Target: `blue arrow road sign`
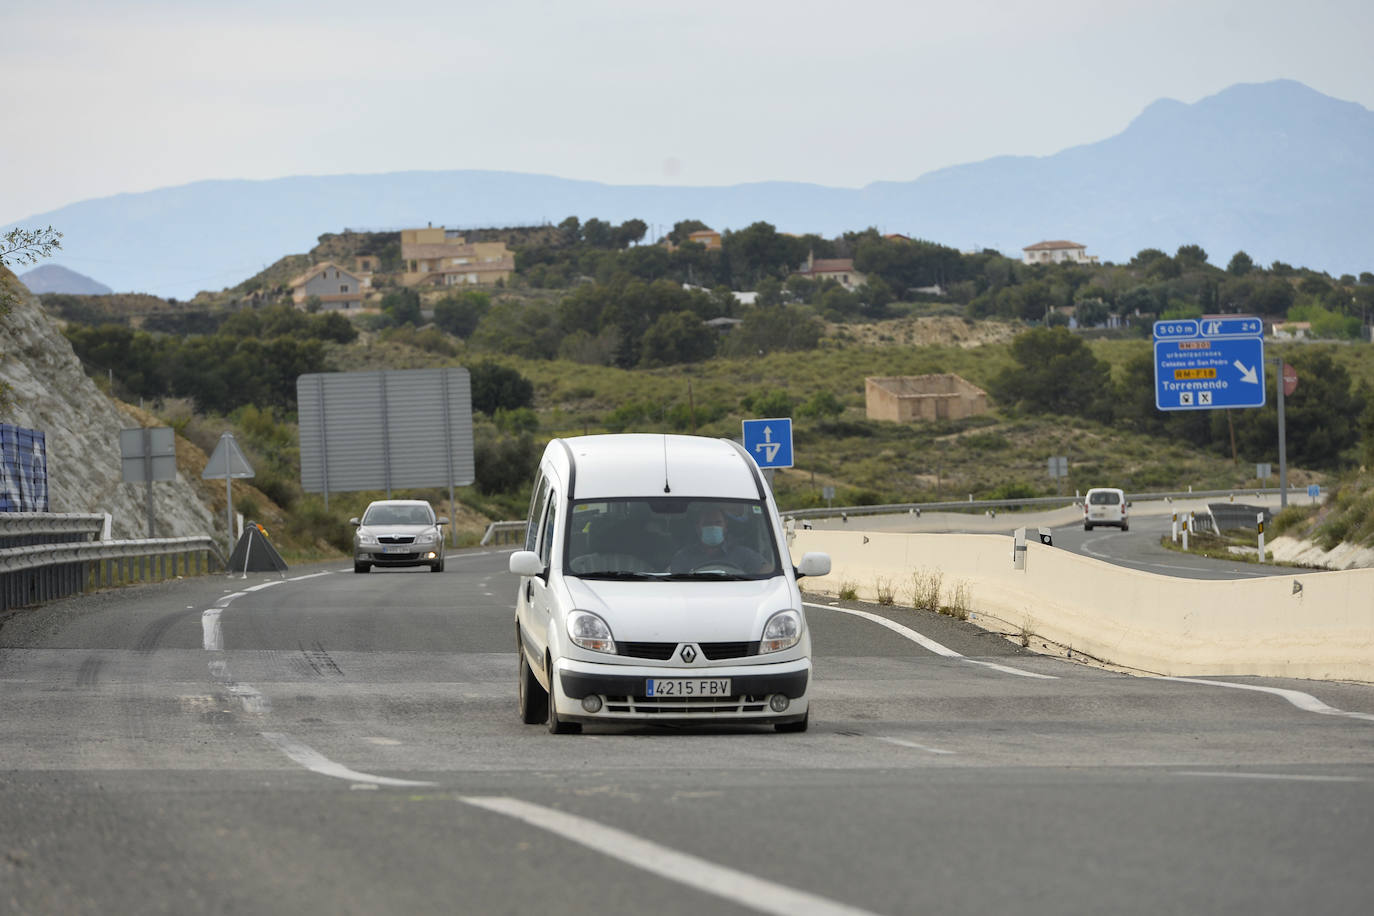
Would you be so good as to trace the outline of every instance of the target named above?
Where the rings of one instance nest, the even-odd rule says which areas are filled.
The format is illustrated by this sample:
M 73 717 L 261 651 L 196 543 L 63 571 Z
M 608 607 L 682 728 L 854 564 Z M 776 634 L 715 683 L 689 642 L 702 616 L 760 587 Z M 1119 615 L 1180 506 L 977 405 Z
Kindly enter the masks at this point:
M 744 447 L 760 468 L 787 468 L 793 465 L 792 422 L 790 418 L 752 419 L 743 421 L 743 431 Z
M 1156 405 L 1159 410 L 1180 410 L 1261 407 L 1265 404 L 1265 373 L 1262 322 L 1255 317 L 1230 317 L 1161 321 L 1155 323 L 1155 385 Z

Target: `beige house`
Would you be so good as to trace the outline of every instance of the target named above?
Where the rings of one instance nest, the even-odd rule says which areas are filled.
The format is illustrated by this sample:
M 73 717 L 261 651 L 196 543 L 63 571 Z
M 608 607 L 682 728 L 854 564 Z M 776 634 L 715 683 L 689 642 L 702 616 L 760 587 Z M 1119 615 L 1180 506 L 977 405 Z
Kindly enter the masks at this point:
M 323 310 L 345 310 L 360 309 L 363 303 L 365 283 L 360 275 L 343 268 L 332 262 L 323 262 L 297 277 L 290 285 L 292 300 L 297 308 L 304 309 L 311 297 L 318 297 Z
M 866 377 L 866 410 L 868 419 L 903 422 L 958 419 L 988 412 L 987 393 L 955 374 L 934 374 L 918 376 L 892 377 Z
M 1096 264 L 1099 257 L 1086 255 L 1086 246 L 1068 240 L 1057 240 L 1055 241 L 1045 241 L 1023 248 L 1023 263 L 1028 264 L 1040 264 L 1070 262 L 1084 264 Z
M 488 286 L 508 282 L 515 268 L 514 255 L 503 242 L 482 242 L 468 243 L 462 234 L 439 227 L 401 230 L 401 254 L 405 269 L 400 282 L 406 286 L 428 285 L 441 286 L 472 285 Z
M 853 259 L 816 259 L 809 253 L 807 261 L 795 274 L 815 280 L 834 280 L 847 290 L 852 291 L 866 283 L 867 275 L 854 270 Z
M 687 241 L 694 242 L 701 244 L 708 250 L 720 250 L 722 246 L 722 240 L 721 233 L 714 230 L 707 229 L 693 232 L 688 235 Z

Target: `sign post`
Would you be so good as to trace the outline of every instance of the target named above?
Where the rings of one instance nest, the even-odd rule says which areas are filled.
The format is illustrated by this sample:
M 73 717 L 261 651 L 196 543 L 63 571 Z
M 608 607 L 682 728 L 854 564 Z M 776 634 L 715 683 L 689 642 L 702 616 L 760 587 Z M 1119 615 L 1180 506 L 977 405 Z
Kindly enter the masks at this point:
M 122 478 L 124 482 L 145 483 L 147 500 L 146 511 L 149 538 L 156 537 L 152 481 L 174 480 L 176 476 L 175 433 L 170 427 L 121 429 L 120 437 Z
M 239 449 L 232 433 L 225 431 L 206 465 L 201 479 L 226 479 L 226 509 L 228 536 L 228 547 L 226 557 L 231 556 L 234 549 L 234 533 L 231 480 L 238 479 L 252 478 L 255 474 Z

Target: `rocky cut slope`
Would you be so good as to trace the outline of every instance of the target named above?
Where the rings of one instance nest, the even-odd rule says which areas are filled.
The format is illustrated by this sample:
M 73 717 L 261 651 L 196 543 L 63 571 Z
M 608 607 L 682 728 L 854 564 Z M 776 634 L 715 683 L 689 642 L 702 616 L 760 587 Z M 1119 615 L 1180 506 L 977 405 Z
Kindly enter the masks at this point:
M 116 538 L 148 537 L 146 485 L 122 483 L 119 430 L 158 424 L 151 416 L 107 397 L 85 374 L 70 345 L 36 297 L 26 291 L 1 267 L 20 296 L 9 315 L 0 316 L 0 380 L 10 387 L 10 402 L 0 421 L 45 432 L 50 511 L 61 513 L 111 513 Z M 178 479 L 153 483 L 156 537 L 192 536 L 221 533 L 224 522 L 212 514 L 213 484 L 218 484 L 221 514 L 223 505 L 223 483 L 198 478 L 206 457 L 180 437 L 177 441 Z

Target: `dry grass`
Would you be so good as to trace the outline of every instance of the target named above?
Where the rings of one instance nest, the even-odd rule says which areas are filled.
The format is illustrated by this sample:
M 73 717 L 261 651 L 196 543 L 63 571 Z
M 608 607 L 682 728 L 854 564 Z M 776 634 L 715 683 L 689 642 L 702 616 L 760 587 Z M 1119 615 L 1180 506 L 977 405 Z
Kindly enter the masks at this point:
M 942 584 L 942 574 L 937 570 L 918 570 L 912 572 L 912 606 L 917 610 L 939 611 L 941 607 L 940 596 Z

